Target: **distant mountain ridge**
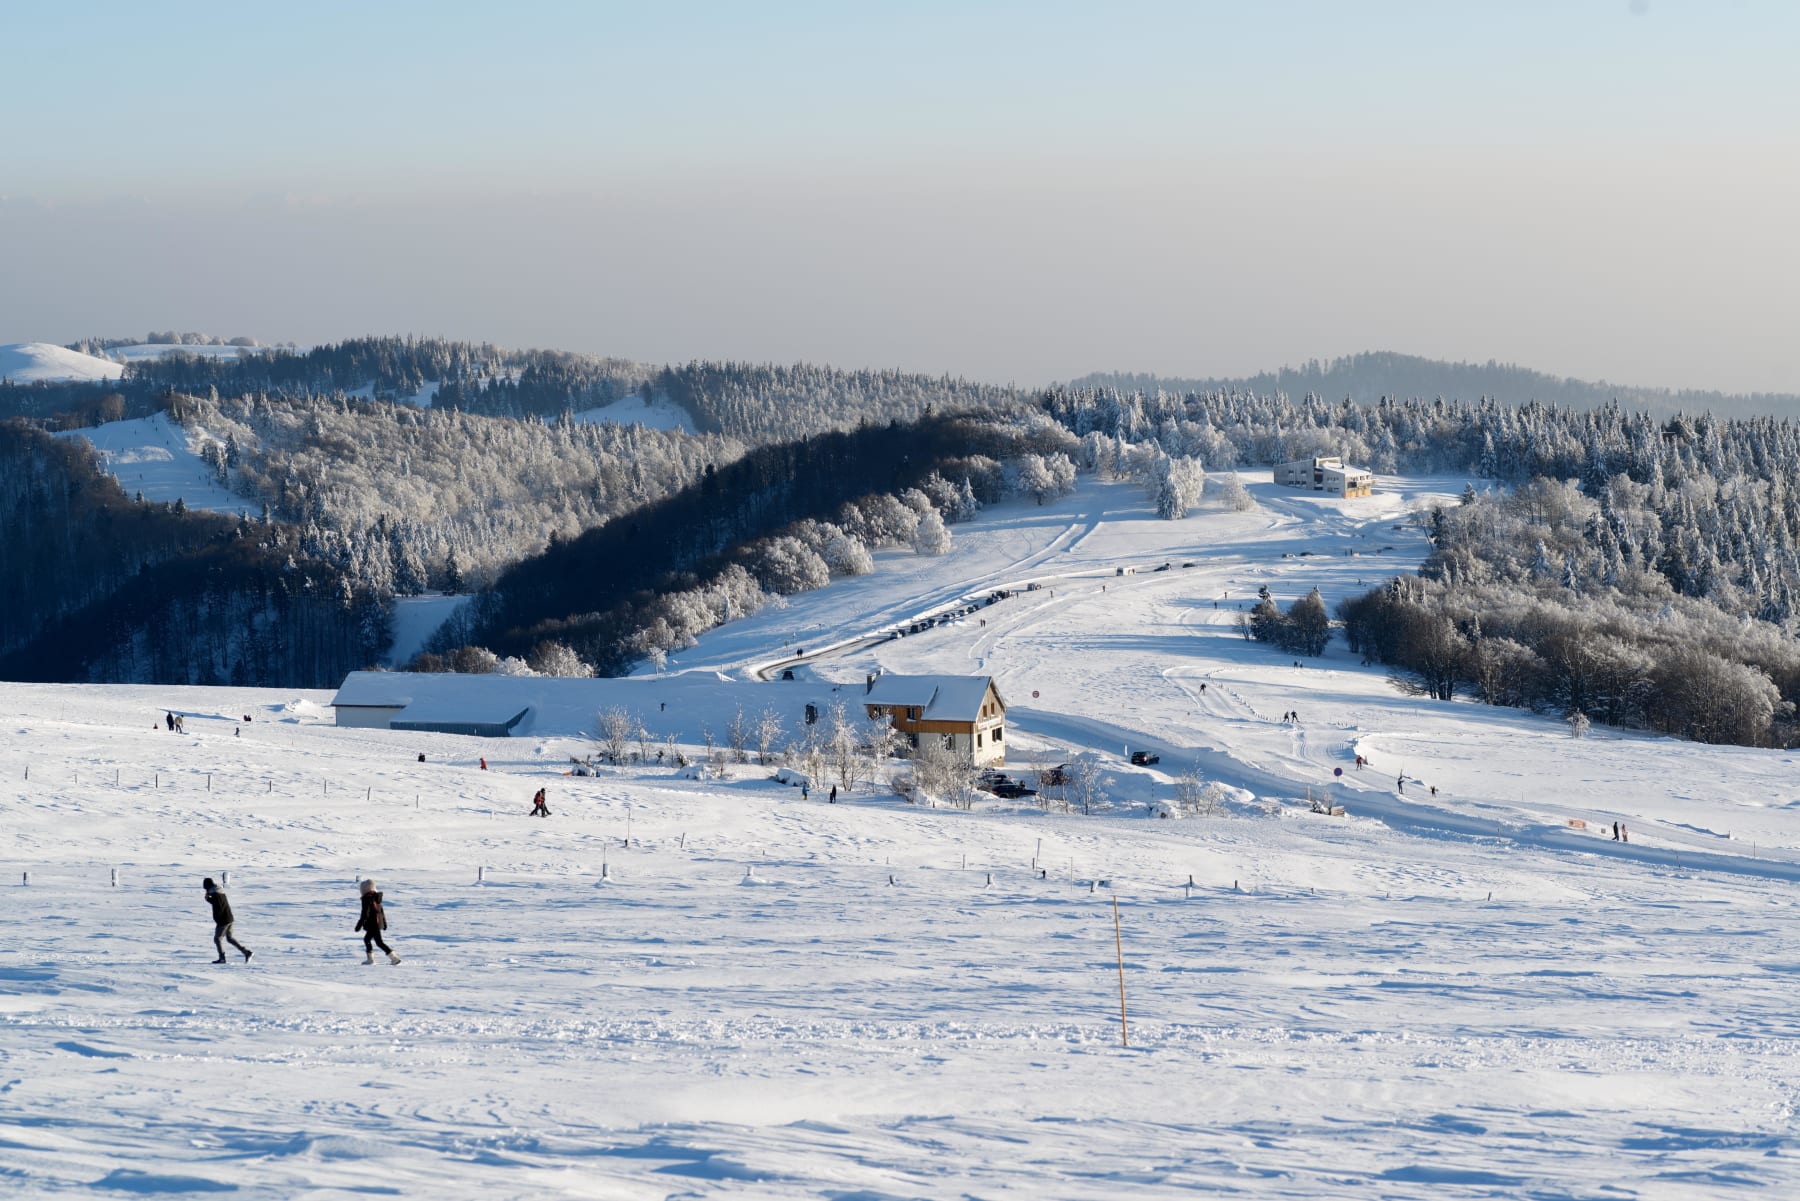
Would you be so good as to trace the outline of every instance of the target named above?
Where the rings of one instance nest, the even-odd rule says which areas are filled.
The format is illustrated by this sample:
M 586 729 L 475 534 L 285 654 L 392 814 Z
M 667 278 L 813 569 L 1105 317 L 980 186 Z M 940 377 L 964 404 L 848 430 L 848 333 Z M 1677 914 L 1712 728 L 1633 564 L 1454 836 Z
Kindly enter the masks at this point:
M 1621 406 L 1659 414 L 1708 411 L 1724 416 L 1800 416 L 1800 395 L 1784 393 L 1739 394 L 1633 386 L 1555 376 L 1510 364 L 1452 362 L 1390 352 L 1368 352 L 1237 378 L 1172 378 L 1140 373 L 1096 372 L 1068 382 L 1072 388 L 1113 388 L 1128 392 L 1250 392 L 1267 395 L 1280 392 L 1297 399 L 1310 393 L 1332 401 L 1349 398 L 1365 404 L 1387 398 L 1455 399 L 1472 402 L 1487 396 L 1513 406 L 1533 401 L 1590 410 L 1616 400 Z

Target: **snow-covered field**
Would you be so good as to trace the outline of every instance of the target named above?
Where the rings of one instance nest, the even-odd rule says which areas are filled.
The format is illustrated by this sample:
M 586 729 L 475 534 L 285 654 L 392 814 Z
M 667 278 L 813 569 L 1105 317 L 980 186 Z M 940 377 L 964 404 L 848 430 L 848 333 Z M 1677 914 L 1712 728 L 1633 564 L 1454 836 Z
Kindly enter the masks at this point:
M 598 424 L 639 425 L 656 430 L 679 430 L 691 433 L 697 432 L 689 414 L 678 405 L 662 400 L 647 400 L 641 396 L 632 395 L 608 405 L 580 411 L 573 414 L 573 420 L 582 424 Z
M 78 381 L 116 379 L 123 375 L 123 367 L 120 363 L 70 350 L 61 346 L 42 342 L 0 345 L 0 380 L 21 384 L 37 382 Z
M 95 427 L 67 431 L 58 436 L 85 438 L 97 449 L 103 467 L 115 477 L 129 496 L 141 493 L 148 502 L 171 503 L 179 499 L 189 508 L 252 516 L 261 506 L 227 489 L 199 453 L 209 440 L 216 442 L 203 428 L 189 429 L 159 413 L 149 417 L 105 423 Z
M 1457 492 L 1462 481 L 1385 481 L 1377 498 L 1342 503 L 1258 487 L 1263 511 L 1155 522 L 1134 488 L 1091 484 L 1061 503 L 990 509 L 941 559 L 883 555 L 879 570 L 714 632 L 681 657 L 685 675 L 596 686 L 639 689 L 658 724 L 723 727 L 703 697 L 712 671 L 775 697 L 859 682 L 868 669 L 994 672 L 1009 701 L 1009 755 L 1049 764 L 1085 748 L 1106 755 L 1116 807 L 1087 817 L 1009 801 L 970 813 L 912 807 L 876 790 L 807 800 L 751 765 L 718 782 L 659 767 L 565 778 L 568 756 L 590 746 L 567 722 L 510 741 L 333 728 L 323 693 L 0 685 L 0 890 L 0 1184 L 19 1197 L 234 1191 L 246 1196 L 930 1198 L 1720 1197 L 1797 1188 L 1792 995 L 1800 963 L 1800 796 L 1791 755 L 1601 734 L 1576 742 L 1553 719 L 1403 697 L 1338 647 L 1305 667 L 1240 639 L 1235 608 L 1265 580 L 1283 602 L 1317 584 L 1329 599 L 1418 561 L 1420 536 L 1397 526 L 1415 495 Z M 1186 766 L 1257 794 L 1223 816 L 1157 822 L 1142 815 Z M 385 890 L 399 966 L 362 964 L 353 881 L 372 873 Z M 214 965 L 200 878 L 223 873 L 253 964 Z M 903 639 L 861 646 L 864 636 L 989 589 L 1043 586 Z M 751 684 L 756 668 L 836 644 L 852 648 L 801 664 L 799 683 Z M 1341 769 L 1346 819 L 1312 814 L 1300 798 Z M 1117 897 L 1130 1046 L 1121 1046 L 1113 897 Z M 1566 825 L 1626 820 L 1630 844 Z M 1154 769 L 1124 763 L 1126 745 L 1161 751 Z M 542 785 L 555 817 L 523 816 Z

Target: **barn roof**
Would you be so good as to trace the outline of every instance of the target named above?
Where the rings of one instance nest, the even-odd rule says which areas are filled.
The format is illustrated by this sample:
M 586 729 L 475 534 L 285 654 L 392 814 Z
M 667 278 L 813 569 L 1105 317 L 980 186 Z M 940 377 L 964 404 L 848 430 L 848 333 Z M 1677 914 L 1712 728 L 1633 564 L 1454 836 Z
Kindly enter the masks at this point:
M 876 678 L 863 699 L 868 705 L 920 707 L 923 720 L 948 721 L 977 721 L 992 678 L 984 676 L 930 675 L 901 675 L 883 674 Z

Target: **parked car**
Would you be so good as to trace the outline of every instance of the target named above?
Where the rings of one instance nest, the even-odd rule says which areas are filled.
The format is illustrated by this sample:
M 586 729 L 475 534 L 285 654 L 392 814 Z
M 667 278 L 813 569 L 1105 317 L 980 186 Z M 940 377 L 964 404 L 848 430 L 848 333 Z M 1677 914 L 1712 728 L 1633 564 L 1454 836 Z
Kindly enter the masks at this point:
M 1036 795 L 1036 791 L 1019 782 L 1008 780 L 1000 783 L 988 790 L 994 795 L 1001 798 L 1012 799 Z
M 1153 572 L 1162 572 L 1170 570 L 1172 566 L 1172 564 L 1166 561 L 1165 563 L 1155 568 Z
M 1160 762 L 1160 756 L 1156 753 L 1144 750 L 1140 750 L 1130 753 L 1130 761 L 1132 765 L 1143 766 L 1152 765 Z

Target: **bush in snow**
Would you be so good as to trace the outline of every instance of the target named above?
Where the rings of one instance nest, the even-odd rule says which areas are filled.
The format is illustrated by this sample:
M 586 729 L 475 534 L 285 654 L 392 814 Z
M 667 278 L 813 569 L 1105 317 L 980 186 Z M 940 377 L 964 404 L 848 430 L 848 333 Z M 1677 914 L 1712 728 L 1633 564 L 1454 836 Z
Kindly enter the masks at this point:
M 921 555 L 935 556 L 944 554 L 951 548 L 951 534 L 935 510 L 930 510 L 921 517 L 913 541 L 913 549 Z

